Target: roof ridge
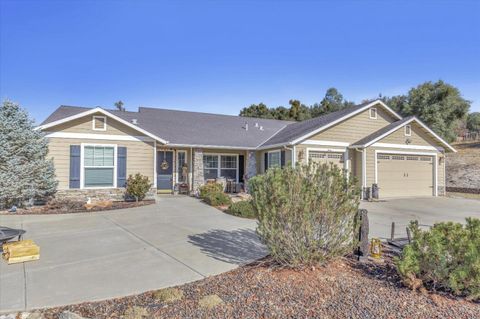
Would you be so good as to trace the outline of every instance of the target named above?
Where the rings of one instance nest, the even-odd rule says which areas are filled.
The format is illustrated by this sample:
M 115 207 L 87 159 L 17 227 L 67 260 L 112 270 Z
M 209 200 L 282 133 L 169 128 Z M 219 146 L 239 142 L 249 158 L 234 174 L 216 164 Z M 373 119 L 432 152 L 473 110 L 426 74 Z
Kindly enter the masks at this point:
M 179 112 L 190 113 L 207 115 L 220 116 L 229 117 L 242 118 L 256 120 L 262 120 L 278 122 L 283 122 L 291 124 L 295 123 L 295 121 L 284 120 L 274 119 L 255 117 L 250 117 L 238 115 L 223 114 L 219 113 L 204 112 L 194 111 L 183 110 L 173 109 L 163 108 L 147 107 L 141 106 L 139 107 L 139 111 L 140 113 L 140 109 L 146 109 L 162 111 L 170 111 Z

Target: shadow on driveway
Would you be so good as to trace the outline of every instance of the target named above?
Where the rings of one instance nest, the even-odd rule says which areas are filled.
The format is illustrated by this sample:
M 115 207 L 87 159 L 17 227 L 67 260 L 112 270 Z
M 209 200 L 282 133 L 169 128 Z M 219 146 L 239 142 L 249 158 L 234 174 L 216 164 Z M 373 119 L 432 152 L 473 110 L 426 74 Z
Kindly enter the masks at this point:
M 242 229 L 230 231 L 216 229 L 204 233 L 192 235 L 189 236 L 189 243 L 190 243 L 201 248 L 201 251 L 210 257 L 228 263 L 240 265 L 248 263 L 267 255 L 267 250 L 261 243 L 255 231 L 248 229 Z

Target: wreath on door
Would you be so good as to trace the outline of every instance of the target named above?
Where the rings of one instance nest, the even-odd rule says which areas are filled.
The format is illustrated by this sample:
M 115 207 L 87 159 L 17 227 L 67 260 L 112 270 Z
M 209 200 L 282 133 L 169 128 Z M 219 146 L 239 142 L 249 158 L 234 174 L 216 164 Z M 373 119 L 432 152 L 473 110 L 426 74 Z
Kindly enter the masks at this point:
M 166 152 L 164 149 L 164 158 L 161 164 L 160 163 L 160 168 L 163 170 L 167 170 L 169 168 L 169 164 L 166 160 Z

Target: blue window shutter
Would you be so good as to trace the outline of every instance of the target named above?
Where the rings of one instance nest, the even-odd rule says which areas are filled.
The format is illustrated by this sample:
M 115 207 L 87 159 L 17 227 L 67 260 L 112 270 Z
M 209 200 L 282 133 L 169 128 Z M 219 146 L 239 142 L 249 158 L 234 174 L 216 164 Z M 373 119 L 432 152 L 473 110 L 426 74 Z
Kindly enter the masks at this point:
M 118 147 L 117 150 L 117 187 L 125 187 L 126 185 L 126 174 L 127 148 L 125 147 Z
M 264 170 L 265 172 L 268 168 L 268 153 L 267 151 L 264 155 Z
M 281 152 L 281 167 L 282 169 L 285 165 L 285 160 L 286 160 L 285 156 L 285 152 L 283 149 Z
M 81 156 L 80 158 L 81 146 L 79 145 L 70 145 L 70 158 L 69 179 L 69 188 L 75 189 L 76 188 L 80 188 L 80 166 Z

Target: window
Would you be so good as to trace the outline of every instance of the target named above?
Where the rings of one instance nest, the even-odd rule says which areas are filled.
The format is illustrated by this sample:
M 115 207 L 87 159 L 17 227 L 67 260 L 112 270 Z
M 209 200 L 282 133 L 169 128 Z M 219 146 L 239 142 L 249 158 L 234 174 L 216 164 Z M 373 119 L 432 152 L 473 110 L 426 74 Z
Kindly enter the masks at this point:
M 218 156 L 214 155 L 204 155 L 203 157 L 204 171 L 204 178 L 205 180 L 210 179 L 214 179 L 218 177 Z
M 106 131 L 106 117 L 104 116 L 93 116 L 92 127 L 93 130 L 102 131 Z
M 178 151 L 177 154 L 177 182 L 186 182 L 186 176 L 184 179 L 183 172 L 183 167 L 186 163 L 186 152 L 184 151 Z
M 218 177 L 224 177 L 228 179 L 232 179 L 237 180 L 238 170 L 238 155 L 212 155 L 208 154 L 203 156 L 204 172 L 204 179 L 214 179 Z
M 237 178 L 237 156 L 235 155 L 224 155 L 222 156 L 221 157 L 221 163 L 220 176 L 224 177 L 228 179 L 232 179 L 236 180 Z
M 370 112 L 370 119 L 377 119 L 377 109 L 375 108 L 371 108 L 369 114 Z
M 405 128 L 405 136 L 411 136 L 411 125 L 406 125 Z
M 114 187 L 115 157 L 115 150 L 114 146 L 104 146 L 90 145 L 84 147 L 83 165 L 84 167 L 84 187 Z
M 281 165 L 281 152 L 279 151 L 268 152 L 268 168 L 276 167 L 280 167 Z

